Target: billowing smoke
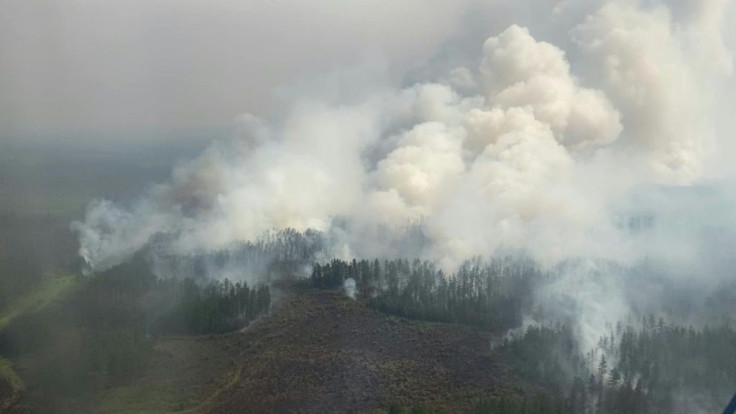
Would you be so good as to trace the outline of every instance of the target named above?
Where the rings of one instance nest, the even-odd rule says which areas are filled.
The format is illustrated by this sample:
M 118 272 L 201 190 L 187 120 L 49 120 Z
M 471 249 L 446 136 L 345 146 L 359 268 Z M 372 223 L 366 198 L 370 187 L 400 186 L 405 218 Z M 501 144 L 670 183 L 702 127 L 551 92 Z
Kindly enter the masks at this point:
M 657 237 L 636 235 L 626 220 L 642 218 L 637 194 L 671 186 L 691 186 L 713 177 L 708 163 L 718 146 L 709 115 L 715 106 L 711 93 L 732 71 L 731 58 L 720 35 L 727 0 L 685 0 L 672 3 L 625 1 L 607 2 L 563 31 L 569 51 L 536 37 L 535 29 L 512 24 L 484 41 L 476 67 L 458 67 L 435 82 L 418 83 L 401 89 L 375 85 L 360 99 L 343 100 L 296 97 L 283 113 L 268 122 L 247 114 L 235 120 L 233 140 L 215 143 L 196 159 L 175 168 L 170 182 L 157 186 L 129 209 L 102 200 L 91 205 L 83 222 L 75 223 L 83 256 L 94 269 L 104 269 L 125 260 L 161 232 L 173 238 L 172 250 L 183 253 L 226 248 L 237 241 L 253 240 L 272 229 L 318 230 L 330 233 L 334 242 L 324 254 L 334 257 L 401 255 L 384 244 L 385 233 L 405 234 L 407 226 L 420 226 L 425 242 L 415 253 L 451 270 L 469 258 L 490 256 L 500 248 L 523 249 L 549 267 L 577 257 L 632 263 L 647 256 L 683 260 L 696 255 L 701 233 L 672 239 L 662 223 Z M 619 282 L 609 279 L 603 284 L 586 279 L 578 266 L 547 294 L 568 294 L 570 286 L 580 286 L 579 308 L 587 313 L 583 326 L 600 325 L 601 308 L 617 308 L 614 318 L 626 313 Z M 592 6 L 564 0 L 554 10 L 576 16 Z M 655 196 L 645 216 L 677 200 Z

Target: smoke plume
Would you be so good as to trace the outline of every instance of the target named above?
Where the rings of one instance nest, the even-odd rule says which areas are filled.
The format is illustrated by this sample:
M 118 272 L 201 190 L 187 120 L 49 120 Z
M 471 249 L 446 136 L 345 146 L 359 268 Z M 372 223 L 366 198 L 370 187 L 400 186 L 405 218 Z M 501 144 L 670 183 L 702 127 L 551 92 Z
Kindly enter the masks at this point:
M 694 264 L 704 234 L 699 223 L 677 234 L 678 215 L 668 208 L 679 199 L 662 188 L 700 188 L 697 184 L 714 179 L 708 164 L 718 147 L 712 126 L 713 92 L 732 72 L 731 58 L 720 33 L 727 0 L 683 0 L 671 4 L 628 0 L 603 3 L 553 37 L 567 39 L 558 46 L 537 36 L 535 28 L 512 24 L 500 29 L 488 28 L 491 36 L 481 45 L 476 67 L 458 67 L 436 80 L 396 88 L 376 82 L 358 99 L 342 100 L 300 96 L 270 121 L 245 114 L 234 121 L 232 140 L 213 143 L 200 157 L 175 167 L 170 182 L 156 186 L 128 209 L 103 200 L 91 204 L 84 221 L 72 225 L 79 234 L 81 256 L 97 271 L 122 262 L 160 233 L 173 237 L 172 249 L 180 254 L 225 248 L 238 241 L 253 240 L 272 229 L 320 230 L 334 235 L 325 255 L 335 257 L 368 257 L 403 254 L 388 249 L 381 239 L 387 233 L 403 234 L 408 226 L 418 225 L 427 241 L 415 253 L 451 270 L 472 257 L 487 257 L 502 248 L 522 249 L 549 267 L 578 257 L 631 263 L 649 256 Z M 575 269 L 548 293 L 551 302 L 579 286 L 578 308 L 587 314 L 582 330 L 601 325 L 601 307 L 616 308 L 612 318 L 627 312 L 620 276 L 600 283 L 584 277 L 592 272 Z M 666 210 L 666 218 L 637 234 L 627 220 Z M 554 11 L 577 16 L 592 6 L 563 0 Z M 583 267 L 597 266 L 589 260 Z

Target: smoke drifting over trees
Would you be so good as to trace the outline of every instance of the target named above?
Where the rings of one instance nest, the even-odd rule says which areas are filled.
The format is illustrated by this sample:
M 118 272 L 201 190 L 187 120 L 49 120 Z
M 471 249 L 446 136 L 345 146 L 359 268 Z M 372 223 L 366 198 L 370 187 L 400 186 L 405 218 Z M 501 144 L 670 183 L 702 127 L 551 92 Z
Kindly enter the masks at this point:
M 727 0 L 661 2 L 629 1 L 584 4 L 574 1 L 557 1 L 553 11 L 563 23 L 555 32 L 514 24 L 489 29 L 491 36 L 481 45 L 475 66 L 458 67 L 431 80 L 396 88 L 363 70 L 327 77 L 324 84 L 348 84 L 351 92 L 328 97 L 298 93 L 282 112 L 268 120 L 245 114 L 234 121 L 232 140 L 213 143 L 201 156 L 174 169 L 170 182 L 158 185 L 135 203 L 125 207 L 102 200 L 91 204 L 84 221 L 72 224 L 80 239 L 80 254 L 95 272 L 119 264 L 164 235 L 166 254 L 183 256 L 236 248 L 241 242 L 253 242 L 271 230 L 321 231 L 325 236 L 315 259 L 340 259 L 408 256 L 435 262 L 444 272 L 456 272 L 468 259 L 521 250 L 558 276 L 535 298 L 548 315 L 575 316 L 575 332 L 587 350 L 600 337 L 605 322 L 618 320 L 635 310 L 652 305 L 639 295 L 671 285 L 671 294 L 692 289 L 696 302 L 733 277 L 725 270 L 732 261 L 718 243 L 736 237 L 733 194 L 715 162 L 721 139 L 712 127 L 716 88 L 728 82 L 733 62 L 721 34 Z M 638 266 L 644 266 L 662 279 L 636 278 Z M 657 305 L 671 300 L 657 297 Z
M 727 0 L 378 0 L 367 2 L 333 0 L 105 2 L 72 1 L 64 7 L 44 1 L 10 3 L 0 18 L 0 219 L 0 408 L 25 412 L 161 412 L 280 411 L 562 413 L 685 413 L 718 411 L 736 390 L 736 191 L 733 50 L 736 34 L 726 23 L 736 17 L 736 4 Z

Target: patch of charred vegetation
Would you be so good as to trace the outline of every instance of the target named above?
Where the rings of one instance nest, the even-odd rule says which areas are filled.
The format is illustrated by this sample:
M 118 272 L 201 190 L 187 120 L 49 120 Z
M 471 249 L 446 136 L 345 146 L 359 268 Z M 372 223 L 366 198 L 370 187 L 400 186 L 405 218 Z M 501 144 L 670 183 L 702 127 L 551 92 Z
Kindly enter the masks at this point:
M 228 335 L 238 352 L 239 365 L 243 367 L 241 380 L 232 393 L 226 393 L 212 412 L 380 412 L 396 401 L 405 407 L 423 406 L 436 408 L 440 412 L 466 412 L 472 407 L 473 399 L 505 385 L 508 368 L 491 359 L 488 344 L 491 335 L 463 325 L 430 323 L 389 316 L 365 307 L 359 302 L 348 298 L 342 292 L 310 289 L 284 299 L 269 316 L 239 335 Z

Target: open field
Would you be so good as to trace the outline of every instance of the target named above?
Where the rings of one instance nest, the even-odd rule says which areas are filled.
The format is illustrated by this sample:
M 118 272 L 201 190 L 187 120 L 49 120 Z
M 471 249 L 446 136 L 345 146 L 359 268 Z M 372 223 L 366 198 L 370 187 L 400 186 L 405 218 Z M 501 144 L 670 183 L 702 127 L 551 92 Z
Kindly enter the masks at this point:
M 60 413 L 80 413 L 84 412 L 97 413 L 134 413 L 201 412 L 209 399 L 228 387 L 236 373 L 229 354 L 220 352 L 224 348 L 222 338 L 172 338 L 161 338 L 155 345 L 155 355 L 143 371 L 132 380 L 106 386 L 101 386 L 84 393 L 50 401 L 45 399 L 42 390 L 31 386 L 13 412 L 43 412 L 50 409 Z M 38 370 L 33 355 L 19 359 L 18 365 L 21 375 Z
M 57 299 L 61 298 L 77 285 L 79 276 L 75 275 L 67 275 L 65 276 L 53 277 L 44 281 L 37 287 L 28 293 L 11 302 L 0 314 L 0 331 L 6 326 L 16 317 L 20 315 L 40 310 Z
M 39 311 L 49 304 L 69 293 L 77 283 L 78 278 L 75 274 L 47 279 L 38 287 L 27 294 L 15 300 L 0 313 L 0 331 L 9 324 L 15 317 L 32 312 Z M 11 362 L 4 358 L 0 357 L 0 413 L 18 401 L 24 388 L 24 383 L 15 371 Z

